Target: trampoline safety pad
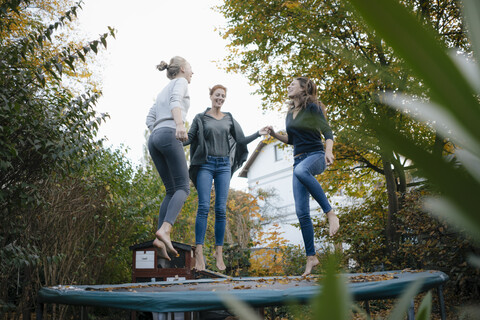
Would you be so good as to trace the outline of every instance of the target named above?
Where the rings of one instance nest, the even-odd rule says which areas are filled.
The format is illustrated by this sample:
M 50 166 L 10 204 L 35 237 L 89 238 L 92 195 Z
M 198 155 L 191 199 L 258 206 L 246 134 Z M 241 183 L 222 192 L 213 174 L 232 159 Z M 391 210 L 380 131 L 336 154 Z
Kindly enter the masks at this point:
M 116 285 L 63 285 L 41 288 L 38 295 L 39 304 L 50 303 L 89 306 L 100 306 L 150 312 L 183 312 L 225 309 L 221 293 L 227 292 L 236 298 L 254 307 L 262 307 L 285 304 L 291 302 L 306 303 L 322 290 L 317 277 L 288 277 L 284 277 L 245 277 L 221 279 L 205 279 L 136 283 L 132 283 Z M 448 280 L 448 276 L 441 271 L 425 271 L 405 270 L 398 271 L 367 273 L 343 274 L 347 279 L 349 289 L 356 301 L 395 298 L 402 294 L 410 284 L 421 279 L 422 283 L 422 292 L 441 286 Z

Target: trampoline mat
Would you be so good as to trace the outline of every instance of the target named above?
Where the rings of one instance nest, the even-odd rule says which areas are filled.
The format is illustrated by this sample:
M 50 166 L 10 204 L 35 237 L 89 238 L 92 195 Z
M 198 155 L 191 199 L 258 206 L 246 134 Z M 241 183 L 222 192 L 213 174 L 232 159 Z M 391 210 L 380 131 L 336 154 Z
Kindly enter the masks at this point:
M 212 310 L 224 309 L 222 297 L 222 293 L 228 293 L 254 307 L 261 307 L 284 304 L 293 301 L 301 303 L 306 303 L 321 291 L 318 277 L 250 277 L 219 279 L 203 279 L 121 284 L 117 285 L 81 285 L 77 286 L 65 285 L 41 288 L 38 297 L 40 303 L 53 303 L 79 305 L 101 306 L 153 312 L 174 312 Z M 417 280 L 422 279 L 422 292 L 439 286 L 448 280 L 448 276 L 438 271 L 426 271 L 404 270 L 404 271 L 346 274 L 349 289 L 356 301 L 392 298 L 398 297 L 409 285 Z

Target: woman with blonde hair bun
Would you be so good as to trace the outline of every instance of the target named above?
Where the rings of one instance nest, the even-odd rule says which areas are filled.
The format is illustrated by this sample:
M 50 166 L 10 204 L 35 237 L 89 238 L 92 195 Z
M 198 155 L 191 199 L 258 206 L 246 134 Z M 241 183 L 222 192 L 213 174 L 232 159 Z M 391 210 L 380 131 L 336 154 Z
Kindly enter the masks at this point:
M 168 253 L 178 254 L 172 245 L 170 235 L 176 219 L 190 191 L 188 169 L 182 143 L 188 139 L 184 123 L 190 104 L 188 89 L 193 73 L 191 66 L 184 58 L 175 55 L 168 64 L 164 60 L 156 67 L 160 71 L 167 70 L 167 77 L 171 80 L 158 95 L 146 118 L 146 124 L 151 132 L 148 142 L 149 152 L 166 189 L 166 194 L 160 207 L 156 235 L 153 245 L 158 248 L 160 257 L 171 260 Z

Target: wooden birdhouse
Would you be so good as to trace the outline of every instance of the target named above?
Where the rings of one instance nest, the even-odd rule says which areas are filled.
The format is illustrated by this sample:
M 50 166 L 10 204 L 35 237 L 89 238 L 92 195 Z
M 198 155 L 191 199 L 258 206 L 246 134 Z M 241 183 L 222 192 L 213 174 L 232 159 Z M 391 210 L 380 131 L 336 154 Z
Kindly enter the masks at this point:
M 129 247 L 133 254 L 132 273 L 132 282 L 138 282 L 167 281 L 172 278 L 187 279 L 194 279 L 193 266 L 194 268 L 194 248 L 189 245 L 173 241 L 171 243 L 180 256 L 176 257 L 170 254 L 171 262 L 158 256 L 156 247 L 153 246 L 153 240 L 150 241 L 133 245 Z

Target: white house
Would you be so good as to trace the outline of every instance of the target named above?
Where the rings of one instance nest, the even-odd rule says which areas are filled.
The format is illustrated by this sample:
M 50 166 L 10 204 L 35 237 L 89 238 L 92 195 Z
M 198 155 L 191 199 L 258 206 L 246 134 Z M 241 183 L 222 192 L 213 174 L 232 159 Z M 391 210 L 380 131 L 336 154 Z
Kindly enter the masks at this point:
M 276 195 L 266 201 L 268 202 L 262 204 L 266 215 L 274 218 L 271 223 L 279 223 L 282 236 L 292 244 L 301 244 L 303 247 L 303 241 L 300 229 L 291 225 L 298 222 L 295 211 L 292 187 L 293 157 L 293 150 L 291 146 L 286 146 L 276 141 L 271 143 L 267 143 L 261 141 L 249 158 L 238 175 L 248 179 L 248 186 L 252 194 L 257 194 L 260 189 L 266 191 L 271 191 Z M 323 215 L 316 201 L 310 198 L 311 217 Z M 333 203 L 337 199 L 328 198 Z

